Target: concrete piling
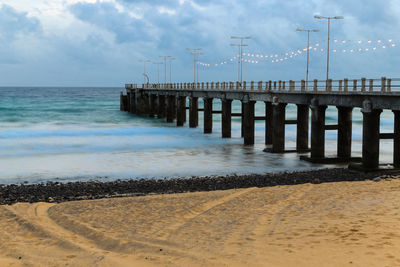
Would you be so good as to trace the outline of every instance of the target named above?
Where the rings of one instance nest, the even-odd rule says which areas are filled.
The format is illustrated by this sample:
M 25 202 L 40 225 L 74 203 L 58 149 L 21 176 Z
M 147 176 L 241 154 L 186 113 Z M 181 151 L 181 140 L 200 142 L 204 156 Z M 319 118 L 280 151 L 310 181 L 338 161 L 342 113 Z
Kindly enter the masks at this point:
M 304 105 L 298 104 L 297 107 L 297 132 L 296 145 L 296 149 L 297 151 L 301 151 L 308 150 L 309 126 L 309 105 Z
M 311 105 L 311 158 L 323 158 L 325 155 L 325 113 L 327 106 Z
M 254 129 L 255 125 L 254 121 L 255 109 L 255 101 L 242 101 L 242 105 L 243 109 L 242 113 L 243 129 L 244 145 L 253 145 L 254 143 Z
M 190 100 L 189 107 L 189 127 L 192 128 L 196 128 L 198 125 L 198 97 L 190 97 L 189 102 Z
M 212 133 L 213 117 L 213 99 L 211 98 L 204 98 L 204 115 L 203 113 L 204 121 L 204 133 L 207 134 Z
M 177 102 L 177 126 L 183 126 L 185 122 L 186 112 L 186 97 L 184 96 L 179 96 Z
M 283 153 L 285 149 L 285 125 L 286 107 L 287 103 L 273 103 L 273 116 L 272 125 L 273 123 L 272 132 L 272 148 L 271 152 L 276 153 Z
M 221 119 L 222 127 L 222 138 L 231 138 L 231 132 L 232 104 L 232 100 L 226 99 L 222 99 L 222 121 Z
M 364 107 L 362 111 L 363 115 L 363 126 L 362 149 L 362 165 L 363 169 L 368 170 L 373 170 L 379 168 L 379 158 L 380 136 L 380 115 L 383 110 L 377 109 L 365 110 Z

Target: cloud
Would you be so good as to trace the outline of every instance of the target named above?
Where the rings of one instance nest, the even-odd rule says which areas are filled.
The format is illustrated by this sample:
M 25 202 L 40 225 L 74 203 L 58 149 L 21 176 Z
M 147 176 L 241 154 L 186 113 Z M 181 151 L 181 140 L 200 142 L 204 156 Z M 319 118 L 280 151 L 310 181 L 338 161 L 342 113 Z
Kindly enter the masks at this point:
M 20 35 L 25 34 L 36 34 L 41 32 L 41 26 L 39 20 L 35 18 L 28 18 L 26 12 L 18 12 L 10 6 L 6 5 L 2 5 L 0 8 L 0 36 L 3 40 L 12 41 Z

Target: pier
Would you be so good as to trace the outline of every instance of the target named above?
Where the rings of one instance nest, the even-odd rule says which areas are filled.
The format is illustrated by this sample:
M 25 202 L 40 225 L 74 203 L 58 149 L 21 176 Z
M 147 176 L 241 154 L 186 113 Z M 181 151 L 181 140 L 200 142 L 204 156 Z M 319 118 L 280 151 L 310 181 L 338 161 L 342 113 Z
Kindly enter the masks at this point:
M 395 90 L 400 87 L 399 79 L 389 79 L 382 77 L 381 79 L 337 80 L 329 80 L 325 81 L 313 80 L 308 84 L 304 81 L 282 81 L 252 82 L 248 83 L 230 82 L 177 83 L 169 84 L 125 84 L 126 95 L 121 92 L 120 109 L 135 114 L 161 118 L 165 118 L 168 123 L 176 122 L 176 126 L 183 126 L 187 121 L 187 109 L 189 127 L 194 128 L 199 125 L 198 113 L 203 112 L 204 134 L 212 133 L 213 127 L 213 114 L 221 114 L 221 138 L 231 138 L 231 117 L 241 117 L 242 125 L 242 134 L 244 145 L 253 145 L 255 141 L 255 120 L 265 120 L 265 135 L 266 153 L 276 153 L 297 152 L 302 154 L 301 159 L 316 163 L 350 163 L 351 168 L 367 171 L 374 171 L 379 169 L 379 144 L 381 139 L 393 139 L 393 168 L 400 168 L 400 91 Z M 351 145 L 352 141 L 352 114 L 354 108 L 360 108 L 363 115 L 362 150 L 362 158 L 352 157 Z M 390 110 L 394 113 L 394 133 L 380 133 L 380 115 L 383 109 Z M 325 157 L 325 131 L 337 131 L 337 157 Z M 293 124 L 297 126 L 296 135 L 296 150 L 285 150 L 285 124 Z M 338 116 L 338 123 L 334 125 L 326 124 L 325 113 L 328 106 L 333 106 L 337 108 Z M 297 105 L 297 118 L 293 120 L 286 120 L 285 116 L 287 103 Z M 265 116 L 255 116 L 255 105 L 257 101 L 265 103 Z M 232 103 L 235 99 L 242 102 L 242 109 L 240 113 L 232 113 Z M 220 99 L 222 104 L 222 110 L 213 110 L 213 99 Z M 199 110 L 198 101 L 201 97 L 204 102 L 204 108 Z M 189 99 L 189 107 L 185 105 Z

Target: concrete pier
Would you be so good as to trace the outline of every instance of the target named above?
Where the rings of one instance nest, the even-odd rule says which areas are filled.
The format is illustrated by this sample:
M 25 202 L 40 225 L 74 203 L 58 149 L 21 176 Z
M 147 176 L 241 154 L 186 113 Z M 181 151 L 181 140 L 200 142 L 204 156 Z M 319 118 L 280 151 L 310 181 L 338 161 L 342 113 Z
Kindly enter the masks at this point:
M 311 113 L 311 158 L 324 158 L 325 154 L 325 112 L 327 108 L 327 106 L 312 105 L 311 108 L 312 112 Z
M 186 97 L 184 96 L 179 96 L 177 102 L 177 126 L 183 126 L 185 122 L 186 118 Z
M 352 112 L 353 108 L 351 107 L 337 107 L 338 111 L 338 127 L 337 150 L 337 156 L 339 159 L 343 159 L 347 160 L 351 158 L 352 131 Z
M 393 141 L 394 145 L 393 150 L 393 164 L 395 168 L 400 168 L 400 111 L 393 111 L 394 115 L 394 139 Z
M 227 82 L 219 82 L 171 84 L 148 84 L 140 86 L 135 84 L 126 84 L 127 95 L 120 94 L 120 110 L 140 115 L 148 115 L 160 118 L 167 117 L 167 122 L 172 122 L 176 118 L 176 126 L 183 126 L 186 121 L 187 108 L 189 111 L 189 126 L 193 128 L 197 127 L 199 118 L 198 112 L 203 112 L 204 133 L 213 133 L 213 114 L 221 114 L 221 134 L 223 138 L 231 138 L 232 117 L 241 117 L 241 133 L 244 145 L 253 145 L 255 141 L 255 120 L 265 120 L 265 143 L 268 147 L 266 151 L 276 153 L 296 152 L 304 154 L 311 152 L 308 156 L 303 154 L 300 158 L 313 162 L 328 164 L 342 162 L 350 163 L 352 167 L 365 171 L 374 171 L 379 169 L 379 141 L 384 139 L 393 141 L 393 168 L 400 168 L 400 92 L 395 90 L 400 87 L 400 79 L 388 78 L 381 79 L 368 79 L 350 80 L 350 89 L 348 79 L 322 81 L 314 80 L 313 88 L 305 86 L 305 81 L 286 81 L 250 82 L 247 87 L 245 82 L 241 83 Z M 354 108 L 362 108 L 363 120 L 362 158 L 352 158 L 352 116 Z M 384 109 L 394 111 L 394 133 L 380 133 L 379 127 L 380 121 L 380 114 Z M 288 123 L 297 125 L 296 136 L 296 148 L 292 150 L 285 150 L 285 127 Z M 327 151 L 328 158 L 325 154 L 325 131 L 337 131 L 337 145 L 334 157 L 329 156 L 333 151 Z M 338 112 L 338 124 L 325 124 L 325 113 L 328 106 L 336 107 Z M 288 121 L 285 117 L 287 103 L 297 105 L 297 118 Z M 255 105 L 257 101 L 265 102 L 265 116 L 255 116 Z M 240 113 L 232 113 L 232 102 L 236 100 L 241 101 L 242 109 Z M 220 99 L 222 103 L 222 110 L 213 110 L 213 99 Z M 204 108 L 198 109 L 198 98 L 202 98 L 204 102 Z M 309 138 L 310 123 L 311 125 L 311 142 Z M 189 107 L 186 107 L 187 99 L 189 97 Z M 309 117 L 311 107 L 311 123 Z
M 198 125 L 198 97 L 190 97 L 189 104 L 189 127 L 192 128 L 196 128 Z
M 151 94 L 150 97 L 150 110 L 149 117 L 155 117 L 155 116 L 157 113 L 157 96 L 155 94 Z
M 222 102 L 222 121 L 221 119 L 222 125 L 222 138 L 231 138 L 231 131 L 232 111 L 232 100 L 227 99 L 223 99 Z
M 204 121 L 204 132 L 205 134 L 209 134 L 212 133 L 213 119 L 213 99 L 211 98 L 204 98 L 204 115 L 203 113 Z
M 242 114 L 242 123 L 243 127 L 242 129 L 244 140 L 244 145 L 253 145 L 255 136 L 254 135 L 254 129 L 255 125 L 254 121 L 255 107 L 255 101 L 243 101 L 242 104 L 243 109 Z
M 175 109 L 176 97 L 173 95 L 169 95 L 167 98 L 167 109 L 166 120 L 168 123 L 172 123 L 174 119 L 176 110 Z
M 283 153 L 285 149 L 285 125 L 286 107 L 287 103 L 274 103 L 273 106 L 273 116 L 272 125 L 273 123 L 272 132 L 272 148 L 271 152 L 276 153 Z
M 159 95 L 158 97 L 157 116 L 160 120 L 160 118 L 165 118 L 166 116 L 166 103 L 165 96 L 163 95 Z
M 363 117 L 363 129 L 362 152 L 362 165 L 363 169 L 368 170 L 373 170 L 378 169 L 379 165 L 379 158 L 380 136 L 380 115 L 382 110 L 378 109 L 366 110 L 362 109 Z
M 273 127 L 273 107 L 271 102 L 265 102 L 265 144 L 268 145 L 272 145 Z
M 300 152 L 308 150 L 309 140 L 309 105 L 299 105 L 298 103 L 297 108 L 297 131 L 296 146 L 296 150 Z

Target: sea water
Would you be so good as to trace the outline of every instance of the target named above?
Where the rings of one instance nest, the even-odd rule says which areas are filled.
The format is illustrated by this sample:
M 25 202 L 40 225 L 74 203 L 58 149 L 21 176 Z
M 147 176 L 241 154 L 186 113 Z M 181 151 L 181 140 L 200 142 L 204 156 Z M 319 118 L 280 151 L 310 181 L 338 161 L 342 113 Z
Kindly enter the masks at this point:
M 57 88 L 53 87 L 39 88 L 0 88 L 0 184 L 19 183 L 36 183 L 50 181 L 73 181 L 129 179 L 214 175 L 238 173 L 257 173 L 318 168 L 326 166 L 301 161 L 296 153 L 274 154 L 264 153 L 264 121 L 256 121 L 256 137 L 254 146 L 243 146 L 240 117 L 232 117 L 232 139 L 221 139 L 221 114 L 214 114 L 213 133 L 208 135 L 203 134 L 202 119 L 202 112 L 199 113 L 199 127 L 194 129 L 167 124 L 165 120 L 134 115 L 119 110 L 119 95 L 123 88 Z M 353 109 L 353 156 L 361 156 L 362 121 L 362 115 L 359 109 Z M 326 155 L 336 155 L 336 131 L 326 131 Z M 390 111 L 384 111 L 381 118 L 381 132 L 393 132 L 393 116 Z M 381 141 L 381 162 L 392 162 L 392 141 Z M 286 149 L 295 149 L 296 125 L 286 125 Z M 329 106 L 326 115 L 327 124 L 337 124 L 337 109 Z M 288 105 L 286 119 L 296 119 L 296 105 Z M 256 103 L 256 115 L 261 116 L 265 114 L 264 102 Z M 240 112 L 241 106 L 239 101 L 233 101 L 233 112 Z M 214 110 L 221 110 L 221 104 L 219 100 L 214 100 Z M 199 106 L 203 105 L 200 99 Z

